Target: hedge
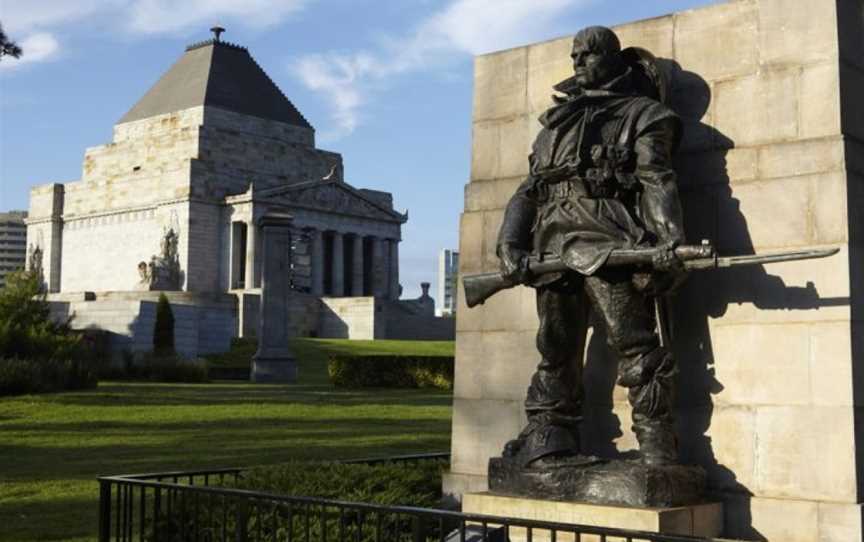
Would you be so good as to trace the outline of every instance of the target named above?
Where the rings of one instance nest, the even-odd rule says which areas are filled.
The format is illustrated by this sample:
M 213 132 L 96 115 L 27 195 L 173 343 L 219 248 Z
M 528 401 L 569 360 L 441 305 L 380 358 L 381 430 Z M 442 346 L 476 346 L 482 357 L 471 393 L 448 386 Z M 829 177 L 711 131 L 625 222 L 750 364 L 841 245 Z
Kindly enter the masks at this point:
M 439 459 L 409 463 L 380 463 L 376 464 L 298 461 L 276 466 L 258 467 L 245 472 L 237 482 L 226 480 L 223 487 L 294 496 L 394 506 L 437 508 L 441 506 L 441 473 L 447 464 Z M 237 523 L 236 514 L 226 514 L 226 532 L 238 534 L 239 539 L 254 533 L 272 540 L 349 540 L 359 542 L 376 542 L 381 539 L 392 540 L 411 540 L 413 525 L 396 514 L 364 515 L 348 512 L 340 517 L 336 508 L 328 507 L 325 514 L 317 507 L 293 509 L 274 503 L 253 510 L 243 526 Z M 154 525 L 148 525 L 144 540 L 179 540 L 184 532 L 192 531 L 197 521 L 191 515 L 167 518 Z M 230 511 L 243 505 L 228 499 L 203 500 L 198 515 L 203 518 L 223 517 L 226 505 Z M 442 539 L 434 523 L 428 533 L 433 540 Z M 444 533 L 453 528 L 447 525 Z
M 441 474 L 447 463 L 439 460 L 430 460 L 408 463 L 379 463 L 373 464 L 306 461 L 295 461 L 275 466 L 256 467 L 246 472 L 234 487 L 250 490 L 292 495 L 394 506 L 439 507 L 441 500 Z
M 50 392 L 69 390 L 93 388 L 97 385 L 97 371 L 94 364 L 86 360 L 39 360 L 15 358 L 0 358 L 0 396 Z
M 193 360 L 186 360 L 174 355 L 158 355 L 150 352 L 137 360 L 130 354 L 124 355 L 124 363 L 122 367 L 112 366 L 104 367 L 100 372 L 99 378 L 117 380 L 144 380 L 156 382 L 179 383 L 202 383 L 209 382 L 209 371 L 207 362 L 201 359 Z
M 384 356 L 380 355 L 360 356 L 346 356 L 336 355 L 330 357 L 328 363 L 328 373 L 333 386 L 350 388 L 371 387 L 420 388 L 431 387 L 448 390 L 452 390 L 454 377 L 454 358 L 442 356 Z

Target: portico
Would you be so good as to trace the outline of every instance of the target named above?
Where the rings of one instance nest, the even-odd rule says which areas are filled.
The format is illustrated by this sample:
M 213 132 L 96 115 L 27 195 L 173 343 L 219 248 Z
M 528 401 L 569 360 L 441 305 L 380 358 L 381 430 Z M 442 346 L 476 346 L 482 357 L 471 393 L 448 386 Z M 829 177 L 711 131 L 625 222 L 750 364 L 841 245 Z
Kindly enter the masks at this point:
M 373 297 L 397 300 L 400 292 L 398 266 L 398 245 L 401 239 L 401 225 L 407 217 L 394 211 L 386 193 L 356 189 L 341 181 L 320 181 L 258 192 L 252 188 L 244 194 L 226 198 L 230 227 L 226 229 L 231 237 L 229 289 L 247 290 L 260 288 L 260 235 L 254 220 L 273 209 L 294 216 L 294 230 L 297 241 L 308 244 L 309 293 L 320 297 Z

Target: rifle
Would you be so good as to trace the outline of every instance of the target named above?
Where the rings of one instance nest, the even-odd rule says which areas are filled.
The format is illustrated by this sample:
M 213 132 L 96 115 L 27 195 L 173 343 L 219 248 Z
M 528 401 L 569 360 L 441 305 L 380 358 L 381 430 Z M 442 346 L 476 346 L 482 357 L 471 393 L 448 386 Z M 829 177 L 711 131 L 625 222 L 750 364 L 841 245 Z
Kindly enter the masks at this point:
M 779 262 L 821 258 L 827 257 L 837 253 L 840 249 L 808 249 L 739 256 L 718 256 L 708 240 L 703 240 L 702 245 L 680 245 L 673 250 L 674 255 L 682 264 L 685 270 L 701 270 L 748 265 L 756 265 Z M 469 308 L 482 304 L 491 296 L 502 290 L 511 288 L 520 284 L 506 279 L 498 272 L 465 275 L 463 281 L 466 303 Z M 650 248 L 624 249 L 613 249 L 604 265 L 610 266 L 640 266 L 651 265 L 655 258 L 668 249 L 660 246 Z M 571 270 L 560 258 L 554 257 L 539 258 L 535 256 L 530 256 L 527 263 L 529 275 L 535 276 Z

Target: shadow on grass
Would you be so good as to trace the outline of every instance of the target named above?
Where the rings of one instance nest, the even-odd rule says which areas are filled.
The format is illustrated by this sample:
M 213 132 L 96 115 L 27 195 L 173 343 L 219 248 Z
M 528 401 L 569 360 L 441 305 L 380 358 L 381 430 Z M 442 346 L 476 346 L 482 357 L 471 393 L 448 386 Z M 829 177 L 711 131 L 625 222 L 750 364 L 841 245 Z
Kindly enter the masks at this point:
M 97 475 L 276 464 L 298 459 L 348 459 L 445 450 L 449 448 L 451 394 L 435 390 L 340 390 L 325 386 L 262 386 L 243 383 L 169 384 L 115 382 L 102 384 L 97 390 L 0 399 L 0 410 L 7 409 L 0 421 L 0 488 L 1 540 L 60 540 L 94 537 L 98 496 Z M 80 500 L 82 493 L 93 497 Z
M 68 541 L 74 539 L 96 539 L 98 509 L 96 502 L 98 495 L 98 485 L 93 481 L 92 488 L 93 498 L 84 497 L 76 498 L 52 498 L 45 500 L 35 500 L 12 506 L 6 505 L 0 507 L 0 540 L 11 540 Z M 7 538 L 3 533 L 14 534 L 14 538 Z
M 239 402 L 274 405 L 299 404 L 367 405 L 430 406 L 450 406 L 452 393 L 438 390 L 403 390 L 381 389 L 345 390 L 324 386 L 251 385 L 247 384 L 219 383 L 188 385 L 175 385 L 140 383 L 114 383 L 100 384 L 99 389 L 84 393 L 58 394 L 46 400 L 57 404 L 87 406 L 146 406 L 193 405 L 197 406 L 235 404 Z
M 59 479 L 92 480 L 101 475 L 107 475 L 208 468 L 241 467 L 275 464 L 297 459 L 333 460 L 447 450 L 449 446 L 449 436 L 444 434 L 450 422 L 417 423 L 410 433 L 390 425 L 377 427 L 368 425 L 358 428 L 360 435 L 346 430 L 322 430 L 313 435 L 293 438 L 290 433 L 249 430 L 227 441 L 218 437 L 177 438 L 154 444 L 117 444 L 95 445 L 84 448 L 75 446 L 45 447 L 22 445 L 8 445 L 0 447 L 0 456 L 7 458 L 4 468 L 3 483 L 49 481 Z M 392 435 L 401 433 L 405 436 L 399 438 Z
M 140 435 L 144 432 L 162 434 L 175 432 L 182 433 L 198 433 L 203 432 L 215 434 L 228 433 L 235 435 L 249 433 L 260 433 L 265 429 L 277 429 L 289 436 L 294 433 L 304 436 L 328 435 L 335 439 L 358 436 L 360 428 L 369 428 L 373 433 L 364 432 L 362 436 L 391 435 L 393 430 L 420 430 L 427 425 L 450 424 L 449 420 L 432 418 L 428 419 L 369 418 L 361 415 L 341 418 L 322 417 L 316 419 L 312 413 L 308 418 L 290 417 L 251 417 L 210 421 L 170 421 L 157 423 L 145 421 L 96 421 L 69 423 L 55 422 L 43 422 L 36 425 L 28 423 L 16 423 L 3 425 L 4 432 L 18 432 L 23 435 L 32 436 L 48 432 L 54 435 L 61 433 L 85 433 L 102 439 L 109 436 Z M 0 444 L 0 456 L 5 447 Z

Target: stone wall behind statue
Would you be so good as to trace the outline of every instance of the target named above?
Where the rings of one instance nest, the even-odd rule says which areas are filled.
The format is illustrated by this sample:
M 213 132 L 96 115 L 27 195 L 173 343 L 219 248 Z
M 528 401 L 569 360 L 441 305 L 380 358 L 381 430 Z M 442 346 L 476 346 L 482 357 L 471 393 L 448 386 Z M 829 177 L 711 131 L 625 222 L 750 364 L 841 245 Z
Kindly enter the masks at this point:
M 676 411 L 682 461 L 706 467 L 714 497 L 725 502 L 725 536 L 784 541 L 862 541 L 861 497 L 864 442 L 856 426 L 864 380 L 856 361 L 860 359 L 861 254 L 864 220 L 859 217 L 864 166 L 864 4 L 859 0 L 740 0 L 615 27 L 623 46 L 641 46 L 655 53 L 673 82 L 670 104 L 684 119 L 685 132 L 677 166 L 689 242 L 711 239 L 723 254 L 818 246 L 842 248 L 829 259 L 693 274 L 674 302 L 675 351 L 680 365 Z M 540 126 L 536 119 L 550 103 L 551 86 L 572 74 L 569 37 L 476 57 L 472 160 L 460 230 L 460 275 L 497 270 L 495 242 L 506 202 L 527 173 L 529 149 Z M 522 401 L 538 356 L 533 344 L 537 323 L 533 289 L 517 288 L 499 294 L 479 308 L 458 307 L 451 472 L 446 477 L 445 490 L 453 493 L 484 488 L 487 462 L 525 424 Z M 614 386 L 615 366 L 606 352 L 602 329 L 592 335 L 585 378 L 587 393 L 583 437 L 590 452 L 625 454 L 636 447 L 625 390 Z

